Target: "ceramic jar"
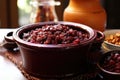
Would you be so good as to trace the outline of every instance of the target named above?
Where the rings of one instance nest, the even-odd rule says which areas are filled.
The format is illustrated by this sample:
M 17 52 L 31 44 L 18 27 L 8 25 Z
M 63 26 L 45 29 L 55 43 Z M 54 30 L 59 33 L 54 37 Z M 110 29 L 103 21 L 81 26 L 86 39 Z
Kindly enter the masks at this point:
M 103 31 L 105 30 L 106 22 L 106 13 L 104 9 L 100 4 L 100 1 L 98 0 L 70 0 L 70 1 L 67 8 L 65 10 L 63 15 L 63 19 L 64 21 L 68 21 L 80 23 L 85 24 L 89 26 L 94 29 L 98 30 Z
M 30 3 L 32 7 L 32 11 L 30 17 L 30 23 L 44 22 L 49 21 L 58 21 L 58 18 L 55 10 L 55 6 L 61 5 L 60 4 L 60 2 L 52 0 L 34 0 L 30 2 Z

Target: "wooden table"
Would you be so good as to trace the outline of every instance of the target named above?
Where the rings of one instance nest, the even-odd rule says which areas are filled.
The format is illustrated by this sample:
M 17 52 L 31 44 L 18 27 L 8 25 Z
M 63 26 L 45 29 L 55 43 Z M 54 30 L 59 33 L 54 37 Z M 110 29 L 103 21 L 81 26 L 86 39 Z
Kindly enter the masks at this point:
M 21 72 L 11 61 L 4 57 L 0 55 L 0 80 L 27 80 L 23 75 Z M 15 30 L 13 29 L 0 29 L 0 43 L 1 45 L 4 38 L 4 35 L 8 34 L 7 33 L 7 32 Z M 1 46 L 0 45 L 0 47 L 1 47 Z
M 25 77 L 17 67 L 14 63 L 11 62 L 8 58 L 4 57 L 1 55 L 0 56 L 0 80 L 27 80 L 27 78 L 25 78 Z M 1 48 L 2 47 L 1 44 L 2 44 L 4 39 L 4 34 L 5 36 L 8 32 L 16 30 L 14 29 L 0 29 L 0 47 Z M 0 49 L 0 54 L 2 51 L 1 49 Z M 99 80 L 97 79 L 92 79 L 95 80 Z

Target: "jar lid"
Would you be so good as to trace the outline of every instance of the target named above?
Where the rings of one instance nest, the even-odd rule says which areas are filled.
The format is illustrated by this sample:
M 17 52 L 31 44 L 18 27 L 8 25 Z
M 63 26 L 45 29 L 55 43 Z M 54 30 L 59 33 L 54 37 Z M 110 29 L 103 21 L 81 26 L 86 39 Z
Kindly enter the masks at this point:
M 40 2 L 49 1 L 55 1 L 53 0 L 33 0 L 36 1 Z
M 36 6 L 42 6 L 46 4 L 47 5 L 49 5 L 58 6 L 62 4 L 58 1 L 50 0 L 34 0 L 30 2 L 31 5 Z

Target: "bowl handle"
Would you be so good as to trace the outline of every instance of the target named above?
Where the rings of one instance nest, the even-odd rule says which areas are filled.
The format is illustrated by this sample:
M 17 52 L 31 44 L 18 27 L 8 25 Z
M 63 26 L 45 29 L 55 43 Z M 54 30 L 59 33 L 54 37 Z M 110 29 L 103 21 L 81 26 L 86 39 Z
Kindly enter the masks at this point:
M 3 44 L 4 42 L 3 47 L 6 48 L 8 50 L 13 51 L 17 51 L 18 49 L 18 47 L 13 38 L 13 31 L 9 32 L 4 36 L 4 40 Z
M 101 48 L 102 43 L 104 42 L 105 36 L 103 32 L 96 30 L 95 31 L 95 32 L 97 35 L 93 43 L 92 44 L 91 49 L 94 50 L 100 50 Z
M 9 32 L 4 36 L 4 39 L 8 42 L 14 42 L 13 37 L 13 31 Z
M 97 35 L 90 48 L 90 50 L 87 56 L 89 62 L 95 63 L 95 65 L 97 61 L 98 62 L 103 52 L 101 48 L 101 46 L 105 38 L 105 36 L 101 31 L 95 30 L 95 31 Z

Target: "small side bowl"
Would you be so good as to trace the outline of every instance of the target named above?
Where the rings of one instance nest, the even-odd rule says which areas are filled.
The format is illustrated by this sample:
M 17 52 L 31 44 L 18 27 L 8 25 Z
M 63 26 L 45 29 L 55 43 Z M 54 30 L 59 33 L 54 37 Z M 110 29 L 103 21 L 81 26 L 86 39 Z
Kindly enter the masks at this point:
M 109 57 L 110 56 L 112 55 L 110 54 L 115 54 L 116 53 L 120 54 L 120 50 L 112 50 L 114 51 L 109 51 L 102 55 L 98 63 L 97 62 L 97 66 L 100 72 L 100 74 L 104 80 L 115 80 L 113 79 L 118 80 L 120 79 L 120 73 L 109 71 L 103 68 L 104 63 L 105 59 Z
M 104 41 L 102 45 L 103 49 L 107 50 L 105 51 L 116 50 L 120 50 L 120 46 L 115 44 L 113 44 L 107 41 Z M 120 32 L 120 29 L 111 29 L 113 30 L 108 30 L 104 32 L 105 36 L 105 38 L 111 35 L 115 35 L 116 33 Z

